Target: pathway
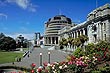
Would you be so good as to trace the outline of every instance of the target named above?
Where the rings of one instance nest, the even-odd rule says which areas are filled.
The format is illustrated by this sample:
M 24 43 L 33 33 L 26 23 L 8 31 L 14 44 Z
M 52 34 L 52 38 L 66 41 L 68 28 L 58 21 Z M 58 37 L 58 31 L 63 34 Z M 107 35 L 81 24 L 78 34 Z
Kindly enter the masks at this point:
M 23 58 L 21 62 L 15 62 L 14 65 L 18 66 L 27 67 L 25 68 L 30 68 L 30 66 L 33 62 L 34 63 L 38 66 L 35 67 L 39 67 L 40 65 L 40 56 L 39 55 L 41 51 L 42 55 L 43 59 L 42 57 L 43 61 L 44 62 L 48 62 L 48 50 L 39 48 L 35 48 L 32 52 L 32 54 L 31 52 L 29 57 L 27 56 L 24 58 Z M 65 58 L 67 55 L 68 54 L 61 51 L 55 50 L 50 50 L 50 55 L 51 63 L 55 62 L 59 62 L 64 60 L 67 58 Z M 8 66 L 13 64 L 11 63 L 7 63 L 5 64 L 1 64 L 0 66 L 4 66 L 8 65 Z

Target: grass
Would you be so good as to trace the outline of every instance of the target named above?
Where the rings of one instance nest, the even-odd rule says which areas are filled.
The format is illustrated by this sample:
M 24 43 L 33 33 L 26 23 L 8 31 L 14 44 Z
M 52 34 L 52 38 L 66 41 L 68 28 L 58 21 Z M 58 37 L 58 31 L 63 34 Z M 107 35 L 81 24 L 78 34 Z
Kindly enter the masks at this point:
M 10 52 L 0 52 L 0 64 L 6 63 L 15 62 L 15 59 L 16 57 L 21 58 L 23 54 L 23 53 Z
M 28 48 L 23 48 L 22 47 L 23 51 L 28 51 L 30 49 Z

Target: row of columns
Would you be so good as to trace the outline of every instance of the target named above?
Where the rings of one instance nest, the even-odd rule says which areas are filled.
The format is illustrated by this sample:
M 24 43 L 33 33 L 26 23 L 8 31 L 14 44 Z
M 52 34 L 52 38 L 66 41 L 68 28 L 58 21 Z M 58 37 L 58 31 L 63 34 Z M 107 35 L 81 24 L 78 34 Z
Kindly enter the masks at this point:
M 69 32 L 68 35 L 71 37 L 76 38 L 81 35 L 84 34 L 82 35 L 87 35 L 86 32 L 87 34 L 87 29 L 85 28 L 84 28 L 74 31 Z
M 58 37 L 46 37 L 44 38 L 45 40 L 45 44 L 49 45 L 52 44 L 53 45 L 54 44 L 58 44 Z
M 106 24 L 102 22 L 98 22 L 100 23 L 97 23 L 97 30 L 98 28 L 97 38 L 101 40 L 106 40 Z
M 96 42 L 100 40 L 106 40 L 106 24 L 100 21 L 96 23 L 94 22 L 90 25 L 88 26 L 89 30 L 88 32 L 89 32 L 88 38 L 89 36 L 89 42 Z M 97 30 L 95 31 L 91 28 L 94 26 L 96 26 Z M 95 32 L 92 32 L 93 31 Z

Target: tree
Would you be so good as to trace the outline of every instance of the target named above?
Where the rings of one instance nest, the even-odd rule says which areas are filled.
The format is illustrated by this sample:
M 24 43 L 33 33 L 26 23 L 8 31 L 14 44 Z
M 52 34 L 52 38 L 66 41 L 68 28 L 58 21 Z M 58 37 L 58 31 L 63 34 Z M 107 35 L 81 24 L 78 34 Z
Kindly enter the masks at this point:
M 71 47 L 73 43 L 72 42 L 74 39 L 71 37 L 70 36 L 67 40 L 70 45 L 70 47 Z
M 59 41 L 61 47 L 62 46 L 66 46 L 66 51 L 67 49 L 68 42 L 67 39 L 63 38 L 61 38 L 63 39 Z
M 6 36 L 2 33 L 0 33 L 0 39 L 1 39 Z
M 16 42 L 13 38 L 9 37 L 6 37 L 6 36 L 2 34 L 3 35 L 0 35 L 1 36 L 2 36 L 0 39 L 0 50 L 11 51 L 16 49 Z
M 79 38 L 76 38 L 74 41 L 74 46 L 75 46 L 79 47 L 81 44 L 81 42 Z
M 80 47 L 83 47 L 85 42 L 88 41 L 89 38 L 85 35 L 82 35 L 78 37 L 80 39 L 82 46 Z
M 59 41 L 60 49 L 61 49 L 65 48 L 63 46 L 63 41 L 61 40 Z

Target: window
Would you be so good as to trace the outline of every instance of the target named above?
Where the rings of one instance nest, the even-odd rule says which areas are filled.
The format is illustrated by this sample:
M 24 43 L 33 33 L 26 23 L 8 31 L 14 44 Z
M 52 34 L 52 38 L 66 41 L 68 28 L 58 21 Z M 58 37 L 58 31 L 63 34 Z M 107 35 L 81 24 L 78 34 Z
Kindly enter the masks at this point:
M 61 17 L 54 17 L 54 20 L 61 20 Z

